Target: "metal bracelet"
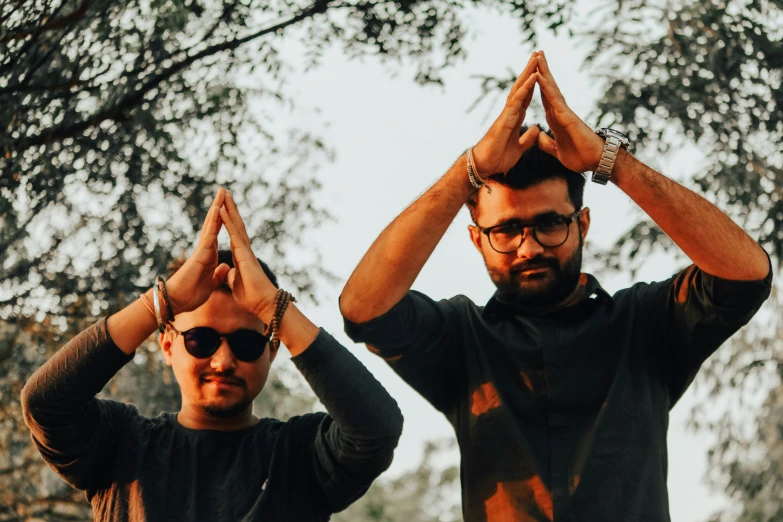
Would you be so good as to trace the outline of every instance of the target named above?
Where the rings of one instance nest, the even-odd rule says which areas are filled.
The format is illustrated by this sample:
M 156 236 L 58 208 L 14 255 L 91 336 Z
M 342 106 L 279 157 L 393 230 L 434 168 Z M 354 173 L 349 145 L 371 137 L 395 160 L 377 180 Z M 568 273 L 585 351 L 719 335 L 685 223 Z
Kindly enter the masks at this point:
M 476 189 L 480 189 L 483 185 L 483 183 L 477 175 L 475 169 L 473 162 L 472 153 L 472 146 L 466 150 L 467 156 L 467 168 L 468 178 L 471 185 Z
M 160 333 L 165 333 L 166 326 L 162 319 L 161 313 L 160 304 L 158 293 L 158 285 L 156 280 L 156 283 L 153 287 L 153 302 L 156 319 Z

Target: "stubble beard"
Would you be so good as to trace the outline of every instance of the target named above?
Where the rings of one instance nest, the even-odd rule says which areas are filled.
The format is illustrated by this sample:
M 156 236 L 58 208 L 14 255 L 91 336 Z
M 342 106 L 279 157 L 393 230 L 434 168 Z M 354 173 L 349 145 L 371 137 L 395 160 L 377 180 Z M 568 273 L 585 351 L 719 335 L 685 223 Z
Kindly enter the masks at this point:
M 201 405 L 201 409 L 204 414 L 211 417 L 220 418 L 230 418 L 238 415 L 247 409 L 252 403 L 252 401 L 245 398 L 233 404 L 227 405 L 220 405 L 207 403 Z
M 548 307 L 558 304 L 572 294 L 579 282 L 582 265 L 582 239 L 580 235 L 578 248 L 574 251 L 573 255 L 561 264 L 557 259 L 539 257 L 531 260 L 509 273 L 497 271 L 487 266 L 489 274 L 497 288 L 498 297 L 505 302 L 528 308 L 537 307 Z M 524 278 L 520 272 L 528 266 L 548 266 L 549 270 L 540 275 L 535 274 Z M 547 280 L 543 285 L 537 281 Z

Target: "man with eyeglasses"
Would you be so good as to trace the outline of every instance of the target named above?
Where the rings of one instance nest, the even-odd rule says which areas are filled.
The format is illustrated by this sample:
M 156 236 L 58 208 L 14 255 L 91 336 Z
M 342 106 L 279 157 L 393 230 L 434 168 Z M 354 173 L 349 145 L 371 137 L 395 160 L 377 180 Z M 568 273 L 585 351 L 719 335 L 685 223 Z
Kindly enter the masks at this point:
M 610 129 L 592 130 L 566 105 L 541 52 L 536 52 L 515 83 L 502 112 L 481 141 L 458 160 L 443 177 L 392 222 L 377 239 L 345 285 L 340 302 L 348 335 L 385 359 L 395 371 L 446 417 L 455 429 L 461 452 L 462 505 L 465 522 L 556 521 L 669 521 L 666 437 L 669 411 L 683 393 L 706 358 L 754 315 L 771 290 L 770 260 L 760 246 L 711 203 L 639 162 L 627 150 L 627 138 Z M 692 260 L 694 264 L 664 282 L 640 283 L 610 296 L 592 276 L 581 273 L 583 243 L 590 224 L 590 211 L 582 206 L 585 171 L 593 171 L 593 182 L 611 181 L 633 199 Z M 485 306 L 478 306 L 462 295 L 439 302 L 409 288 L 463 204 L 468 204 L 474 224 L 468 230 L 498 290 Z M 552 135 L 521 124 L 537 83 Z
M 277 288 L 275 276 L 254 256 L 244 224 L 231 195 L 220 189 L 208 213 L 195 251 L 167 281 L 160 281 L 137 301 L 89 328 L 68 343 L 31 377 L 22 393 L 24 417 L 35 444 L 47 463 L 71 485 L 85 491 L 97 521 L 325 521 L 363 495 L 375 478 L 389 466 L 401 432 L 402 417 L 395 402 L 360 362 L 333 338 L 308 320 L 291 302 L 291 295 Z M 121 367 L 133 359 L 134 351 L 158 328 L 161 349 L 181 388 L 181 411 L 150 419 L 141 416 L 135 407 L 94 397 Z M 284 421 L 254 416 L 251 402 L 262 391 L 280 342 L 286 345 L 295 364 L 329 413 L 306 414 Z M 218 251 L 217 233 L 225 224 L 231 239 L 231 251 Z

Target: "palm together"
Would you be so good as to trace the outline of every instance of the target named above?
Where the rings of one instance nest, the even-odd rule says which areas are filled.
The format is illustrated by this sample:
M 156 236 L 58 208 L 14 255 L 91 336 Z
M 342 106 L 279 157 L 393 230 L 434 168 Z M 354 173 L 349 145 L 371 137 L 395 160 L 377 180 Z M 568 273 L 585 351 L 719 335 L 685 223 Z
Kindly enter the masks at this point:
M 578 173 L 596 169 L 603 150 L 603 140 L 568 107 L 550 71 L 543 50 L 533 53 L 525 68 L 513 85 L 503 110 L 482 139 L 473 149 L 474 161 L 479 175 L 483 178 L 495 173 L 505 173 L 517 163 L 523 152 L 536 144 L 544 151 L 554 156 L 567 168 Z M 169 281 L 167 287 L 175 314 L 194 310 L 206 302 L 214 290 L 225 283 L 229 286 L 237 303 L 250 313 L 259 317 L 274 301 L 276 290 L 263 271 L 255 256 L 243 221 L 231 194 L 220 187 L 206 216 L 195 251 Z M 533 125 L 520 137 L 519 132 L 532 98 L 535 84 L 538 84 L 547 122 L 554 136 L 554 140 Z M 218 235 L 224 224 L 230 236 L 234 268 L 218 263 Z
M 525 68 L 513 85 L 503 110 L 484 137 L 473 149 L 474 160 L 479 176 L 485 179 L 494 173 L 505 173 L 517 163 L 523 152 L 536 144 L 544 151 L 554 156 L 567 168 L 579 173 L 596 169 L 599 162 L 605 142 L 568 107 L 552 75 L 543 52 L 538 51 L 533 53 Z M 538 84 L 548 126 L 552 130 L 554 140 L 533 125 L 520 136 L 519 131 L 524 121 L 536 84 Z
M 231 289 L 235 300 L 243 309 L 258 317 L 275 297 L 276 289 L 263 271 L 251 247 L 251 243 L 241 216 L 231 194 L 223 188 L 219 188 L 205 219 L 195 250 L 183 265 L 171 278 L 167 285 L 168 291 L 175 314 L 194 310 L 206 302 L 213 291 L 223 284 L 227 284 Z M 225 264 L 218 265 L 218 235 L 224 224 L 229 234 L 234 264 L 234 269 Z

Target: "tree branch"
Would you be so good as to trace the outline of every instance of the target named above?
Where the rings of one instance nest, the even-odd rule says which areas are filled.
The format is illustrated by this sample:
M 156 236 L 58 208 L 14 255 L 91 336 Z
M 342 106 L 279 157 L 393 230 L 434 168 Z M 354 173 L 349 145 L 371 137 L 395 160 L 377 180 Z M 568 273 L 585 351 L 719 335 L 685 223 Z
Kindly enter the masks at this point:
M 0 89 L 0 95 L 7 94 L 13 94 L 20 91 L 25 92 L 55 92 L 63 90 L 69 90 L 75 87 L 80 87 L 89 84 L 101 76 L 107 73 L 111 68 L 111 64 L 107 64 L 100 72 L 89 78 L 84 80 L 78 80 L 56 84 L 44 85 L 26 85 L 22 83 Z
M 212 46 L 175 64 L 149 80 L 138 89 L 128 94 L 113 106 L 81 122 L 71 125 L 50 130 L 29 138 L 22 138 L 10 143 L 10 150 L 22 151 L 35 146 L 47 144 L 80 134 L 106 120 L 118 118 L 125 111 L 133 107 L 141 101 L 145 95 L 165 81 L 200 59 L 228 50 L 232 50 L 250 41 L 293 25 L 325 11 L 328 7 L 329 0 L 318 0 L 308 8 L 303 10 L 291 18 L 260 30 L 247 36 Z
M 72 12 L 62 17 L 53 19 L 42 25 L 34 28 L 25 29 L 0 37 L 0 43 L 5 43 L 14 40 L 21 39 L 34 34 L 39 34 L 43 32 L 59 29 L 66 26 L 83 18 L 91 4 L 91 0 L 84 0 L 79 8 Z

